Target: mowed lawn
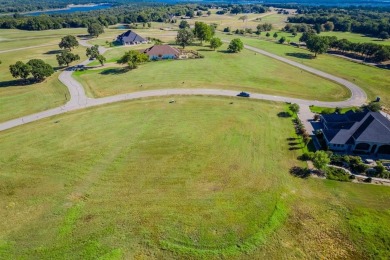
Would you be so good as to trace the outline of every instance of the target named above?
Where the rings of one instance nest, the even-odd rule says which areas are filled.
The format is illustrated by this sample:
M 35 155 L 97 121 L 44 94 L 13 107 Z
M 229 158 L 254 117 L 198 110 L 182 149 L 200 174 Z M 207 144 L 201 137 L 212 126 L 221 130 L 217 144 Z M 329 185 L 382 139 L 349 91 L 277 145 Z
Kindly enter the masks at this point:
M 361 34 L 356 33 L 344 32 L 333 31 L 331 32 L 321 32 L 320 36 L 335 36 L 339 39 L 346 39 L 352 42 L 359 43 L 371 43 L 383 45 L 390 45 L 390 40 L 383 40 L 373 37 L 368 36 Z
M 0 149 L 7 152 L 0 155 L 0 253 L 7 259 L 31 258 L 48 259 L 110 259 L 215 258 L 219 257 L 254 258 L 343 258 L 389 257 L 390 188 L 370 185 L 346 184 L 316 179 L 302 180 L 288 175 L 289 167 L 304 164 L 296 160 L 300 150 L 289 150 L 288 138 L 294 137 L 291 118 L 277 117 L 278 113 L 285 110 L 285 104 L 232 98 L 176 97 L 177 103 L 169 104 L 170 97 L 119 103 L 57 116 L 3 132 L 0 138 Z
M 37 45 L 50 44 L 49 46 L 40 47 L 1 53 L 0 58 L 2 62 L 0 66 L 0 122 L 52 108 L 64 104 L 69 98 L 68 90 L 58 79 L 59 71 L 42 82 L 35 84 L 25 85 L 20 81 L 13 78 L 9 71 L 9 66 L 19 61 L 27 62 L 31 59 L 41 59 L 48 63 L 54 67 L 58 67 L 56 56 L 60 51 L 58 44 L 63 36 L 70 34 L 77 34 L 83 32 L 77 28 L 74 31 L 67 29 L 62 30 L 56 30 L 37 32 L 29 32 L 17 30 L 0 30 L 1 39 L 0 40 L 0 50 L 10 50 L 18 48 L 29 47 Z M 80 55 L 81 60 L 86 59 L 84 47 L 80 46 L 72 51 Z
M 140 65 L 137 69 L 126 72 L 119 68 L 107 68 L 100 70 L 92 70 L 73 73 L 74 77 L 82 83 L 86 89 L 89 96 L 100 97 L 143 90 L 177 88 L 208 88 L 229 89 L 294 97 L 317 100 L 342 100 L 347 98 L 350 94 L 348 90 L 339 85 L 283 63 L 253 52 L 245 50 L 238 54 L 225 53 L 227 45 L 223 45 L 220 52 L 208 50 L 206 46 L 191 48 L 199 51 L 204 57 L 203 59 L 173 60 L 150 62 Z M 108 51 L 107 56 L 113 58 Z M 113 51 L 119 54 L 118 50 Z
M 306 50 L 292 46 L 278 44 L 271 41 L 260 40 L 255 38 L 251 38 L 241 37 L 244 43 L 276 54 L 312 67 L 348 80 L 354 83 L 363 89 L 367 93 L 369 100 L 373 100 L 379 95 L 383 104 L 388 108 L 390 108 L 390 71 L 386 69 L 382 69 L 349 61 L 345 59 L 326 54 L 320 55 L 315 59 L 311 59 L 311 53 Z M 232 36 L 219 34 L 219 36 L 225 39 L 230 39 L 237 36 Z

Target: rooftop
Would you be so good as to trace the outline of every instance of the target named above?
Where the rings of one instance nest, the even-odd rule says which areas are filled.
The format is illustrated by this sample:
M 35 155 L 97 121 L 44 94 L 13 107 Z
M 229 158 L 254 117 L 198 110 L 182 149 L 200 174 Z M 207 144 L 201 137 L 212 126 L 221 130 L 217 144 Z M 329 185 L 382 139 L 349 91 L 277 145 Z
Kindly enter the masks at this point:
M 176 56 L 180 54 L 180 51 L 177 49 L 168 45 L 155 45 L 145 50 L 144 53 L 150 56 L 171 55 L 176 55 Z
M 365 111 L 366 112 L 355 113 L 347 115 L 340 115 L 336 114 L 328 115 L 324 115 L 323 118 L 325 119 L 324 124 L 329 128 L 323 132 L 331 143 L 340 144 L 352 144 L 357 141 L 358 142 L 388 143 L 390 143 L 390 120 L 385 117 L 379 112 L 375 112 Z M 353 122 L 352 120 L 360 119 L 361 117 L 361 120 Z M 342 122 L 342 118 L 347 121 Z

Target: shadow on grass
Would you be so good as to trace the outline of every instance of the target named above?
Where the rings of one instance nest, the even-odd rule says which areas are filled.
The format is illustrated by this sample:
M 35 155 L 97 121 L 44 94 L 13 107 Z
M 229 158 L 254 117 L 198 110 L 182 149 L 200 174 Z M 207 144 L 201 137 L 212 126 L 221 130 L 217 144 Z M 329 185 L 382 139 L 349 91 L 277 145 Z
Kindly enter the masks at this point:
M 290 174 L 296 177 L 302 178 L 305 179 L 309 177 L 310 175 L 310 171 L 309 169 L 296 166 L 295 166 L 291 168 L 289 172 L 290 172 Z
M 107 69 L 99 73 L 99 74 L 104 75 L 117 75 L 122 74 L 127 72 L 129 70 L 122 68 L 109 68 L 111 69 Z
M 313 59 L 313 56 L 310 54 L 302 53 L 296 52 L 298 53 L 286 53 L 287 56 L 296 57 L 296 58 L 305 59 Z
M 216 52 L 223 53 L 230 54 L 233 53 L 227 50 L 219 50 Z
M 291 114 L 287 112 L 279 112 L 277 115 L 278 117 L 283 118 L 287 118 L 291 117 Z
M 60 54 L 64 51 L 62 50 L 51 50 L 53 51 L 49 51 L 43 54 L 51 55 L 58 54 Z
M 18 80 L 14 80 L 4 81 L 0 82 L 0 88 L 12 87 L 23 86 L 30 86 L 37 82 L 35 82 L 32 80 L 28 80 L 16 79 Z

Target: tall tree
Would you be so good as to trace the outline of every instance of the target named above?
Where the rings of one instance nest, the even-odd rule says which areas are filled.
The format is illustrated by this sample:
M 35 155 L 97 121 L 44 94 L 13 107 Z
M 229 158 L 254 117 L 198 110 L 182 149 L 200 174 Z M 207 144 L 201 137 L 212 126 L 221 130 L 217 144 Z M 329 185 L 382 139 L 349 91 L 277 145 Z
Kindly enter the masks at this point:
M 74 35 L 68 35 L 62 38 L 60 44 L 59 42 L 59 46 L 61 49 L 65 49 L 70 51 L 74 48 L 80 45 Z
M 235 53 L 240 52 L 243 48 L 243 43 L 240 38 L 236 38 L 232 40 L 231 41 L 228 47 L 228 51 L 231 52 Z
M 88 33 L 93 37 L 97 37 L 101 34 L 104 33 L 104 29 L 102 25 L 99 23 L 93 23 L 89 25 L 88 26 Z
M 50 76 L 54 73 L 52 66 L 51 66 L 40 59 L 33 59 L 26 63 L 31 67 L 31 73 L 35 80 L 37 81 L 41 81 Z
M 208 41 L 212 38 L 214 30 L 210 26 L 203 22 L 195 22 L 194 34 L 197 39 L 201 41 L 201 45 L 203 41 Z
M 192 31 L 190 29 L 186 28 L 187 29 L 180 29 L 177 34 L 176 39 L 176 43 L 184 48 L 192 43 L 194 39 L 194 35 Z
M 306 45 L 309 51 L 313 52 L 315 54 L 314 57 L 317 57 L 317 54 L 321 54 L 327 51 L 329 47 L 329 44 L 326 38 L 317 36 L 312 36 L 306 41 Z

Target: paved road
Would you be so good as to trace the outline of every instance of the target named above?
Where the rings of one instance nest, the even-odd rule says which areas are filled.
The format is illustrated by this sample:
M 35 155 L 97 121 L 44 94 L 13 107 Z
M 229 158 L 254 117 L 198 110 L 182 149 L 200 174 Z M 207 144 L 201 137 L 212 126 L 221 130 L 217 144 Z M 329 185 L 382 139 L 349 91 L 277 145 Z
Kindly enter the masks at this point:
M 219 96 L 226 96 L 235 97 L 239 91 L 230 90 L 210 89 L 171 89 L 143 91 L 133 93 L 117 95 L 108 97 L 95 99 L 87 97 L 81 84 L 72 77 L 73 70 L 70 68 L 60 74 L 59 79 L 62 83 L 66 85 L 69 90 L 71 97 L 70 101 L 63 106 L 19 118 L 5 122 L 0 123 L 0 131 L 8 129 L 31 122 L 70 111 L 127 100 L 137 99 L 147 97 L 163 96 L 182 95 L 196 95 Z M 309 105 L 314 105 L 328 107 L 338 107 L 361 106 L 366 100 L 366 95 L 359 87 L 352 83 L 345 80 L 312 68 L 265 51 L 249 46 L 245 45 L 245 48 L 281 61 L 339 83 L 350 89 L 352 96 L 348 100 L 339 102 L 327 102 L 313 101 L 293 98 L 255 93 L 251 93 L 251 98 L 265 100 L 296 103 L 301 106 L 301 110 L 299 116 L 309 133 L 312 133 L 312 128 L 309 122 L 313 117 L 314 114 L 309 110 Z M 79 44 L 87 47 L 91 46 L 86 39 L 82 39 Z M 98 49 L 103 53 L 108 49 L 102 47 Z M 86 60 L 80 64 L 85 65 L 90 61 Z

